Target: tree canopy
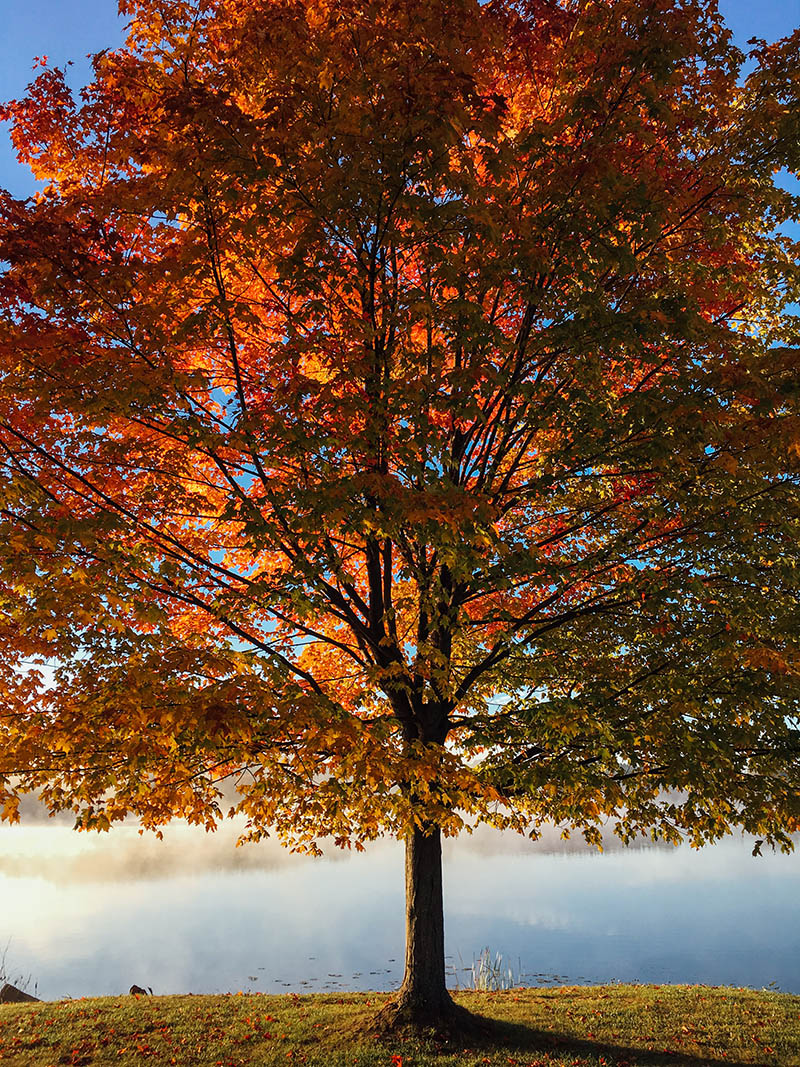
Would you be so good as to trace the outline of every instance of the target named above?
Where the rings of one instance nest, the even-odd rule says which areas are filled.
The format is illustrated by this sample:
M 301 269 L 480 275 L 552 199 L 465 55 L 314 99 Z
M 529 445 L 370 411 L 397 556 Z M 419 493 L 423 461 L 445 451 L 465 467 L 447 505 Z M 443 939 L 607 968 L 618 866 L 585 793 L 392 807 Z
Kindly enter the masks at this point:
M 798 36 L 756 48 L 749 78 L 713 3 L 706 0 L 424 0 L 122 0 L 131 27 L 125 47 L 94 56 L 94 81 L 76 97 L 61 70 L 44 65 L 22 100 L 5 105 L 19 155 L 45 186 L 29 200 L 0 199 L 0 595 L 3 817 L 14 819 L 19 792 L 35 788 L 52 810 L 73 807 L 81 826 L 103 828 L 130 814 L 152 829 L 177 816 L 213 826 L 231 802 L 254 838 L 273 827 L 288 842 L 313 849 L 324 834 L 344 844 L 435 827 L 448 835 L 477 820 L 529 831 L 552 820 L 594 839 L 606 820 L 626 839 L 640 832 L 704 842 L 737 826 L 786 847 L 800 817 L 799 674 L 800 436 L 796 245 L 777 228 L 798 211 L 774 174 L 798 166 Z M 234 802 L 221 790 L 235 776 Z

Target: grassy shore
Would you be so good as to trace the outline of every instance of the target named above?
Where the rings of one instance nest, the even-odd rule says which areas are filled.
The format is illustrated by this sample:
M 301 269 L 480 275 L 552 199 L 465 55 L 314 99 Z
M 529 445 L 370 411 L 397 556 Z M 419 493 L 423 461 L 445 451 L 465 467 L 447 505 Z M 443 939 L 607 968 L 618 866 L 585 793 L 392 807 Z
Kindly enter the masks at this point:
M 388 994 L 257 995 L 142 997 L 127 996 L 0 1006 L 0 1062 L 19 1067 L 99 1067 L 149 1064 L 153 1067 L 261 1067 L 302 1063 L 312 1067 L 484 1067 L 663 1067 L 668 1064 L 791 1067 L 800 1066 L 800 997 L 785 994 L 703 986 L 609 986 L 514 990 L 495 993 L 461 992 L 456 997 L 463 1006 L 496 1022 L 493 1037 L 471 1047 L 454 1048 L 440 1042 L 375 1038 L 369 1031 L 368 1019 L 388 998 Z

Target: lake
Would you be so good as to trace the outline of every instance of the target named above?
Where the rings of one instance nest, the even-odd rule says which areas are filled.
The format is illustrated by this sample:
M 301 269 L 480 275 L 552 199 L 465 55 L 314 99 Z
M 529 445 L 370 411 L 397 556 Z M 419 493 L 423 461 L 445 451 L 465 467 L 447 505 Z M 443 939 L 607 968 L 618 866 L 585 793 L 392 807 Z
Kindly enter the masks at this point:
M 331 846 L 322 859 L 291 855 L 272 841 L 235 849 L 235 830 L 229 826 L 213 835 L 185 826 L 168 827 L 163 843 L 124 825 L 103 836 L 77 834 L 60 824 L 0 827 L 0 949 L 6 945 L 5 970 L 10 979 L 28 975 L 43 999 L 121 993 L 134 983 L 152 987 L 155 993 L 392 989 L 403 977 L 403 849 L 394 841 L 381 841 L 362 854 L 343 853 Z M 445 844 L 446 938 L 452 984 L 469 984 L 471 963 L 486 946 L 528 984 L 618 982 L 681 982 L 775 988 L 800 994 L 800 854 L 751 856 L 752 841 L 736 837 L 699 851 L 671 847 L 609 848 L 601 855 L 576 841 L 561 842 L 554 832 L 538 843 L 484 829 Z

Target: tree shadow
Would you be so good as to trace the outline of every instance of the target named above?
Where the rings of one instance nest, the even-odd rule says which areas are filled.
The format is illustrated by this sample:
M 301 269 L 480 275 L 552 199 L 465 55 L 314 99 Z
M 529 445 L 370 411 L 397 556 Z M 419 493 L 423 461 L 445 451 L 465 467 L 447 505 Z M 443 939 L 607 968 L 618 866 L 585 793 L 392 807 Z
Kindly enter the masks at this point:
M 639 1046 L 633 1046 L 596 1039 L 581 1038 L 554 1030 L 545 1030 L 510 1021 L 479 1017 L 484 1024 L 464 1035 L 463 1044 L 474 1050 L 496 1049 L 499 1044 L 505 1052 L 527 1055 L 551 1053 L 571 1055 L 578 1057 L 607 1057 L 618 1067 L 622 1067 L 627 1062 L 633 1067 L 641 1059 L 646 1058 L 648 1064 L 678 1067 L 742 1067 L 771 1067 L 772 1061 L 762 1060 L 742 1061 L 720 1056 L 713 1057 L 694 1052 L 671 1051 L 664 1052 Z M 458 1043 L 451 1039 L 445 1041 L 433 1039 L 442 1052 Z

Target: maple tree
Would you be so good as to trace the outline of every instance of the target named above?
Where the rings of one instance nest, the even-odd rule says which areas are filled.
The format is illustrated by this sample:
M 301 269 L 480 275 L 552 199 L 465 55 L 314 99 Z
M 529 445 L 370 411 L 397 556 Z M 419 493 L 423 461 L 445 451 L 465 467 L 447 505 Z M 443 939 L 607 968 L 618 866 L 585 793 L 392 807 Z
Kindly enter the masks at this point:
M 61 70 L 43 64 L 25 99 L 5 105 L 18 152 L 44 186 L 29 200 L 0 199 L 0 466 L 1 791 L 6 819 L 16 819 L 20 792 L 36 790 L 52 811 L 73 807 L 80 827 L 103 829 L 131 814 L 152 830 L 177 816 L 212 827 L 227 813 L 226 784 L 253 840 L 273 829 L 289 844 L 314 850 L 323 835 L 356 847 L 386 831 L 406 840 L 407 968 L 393 1018 L 441 1022 L 453 1011 L 445 986 L 440 838 L 481 821 L 530 833 L 549 820 L 596 842 L 606 822 L 626 841 L 641 833 L 702 844 L 740 827 L 788 850 L 800 816 L 798 577 L 800 529 L 796 246 L 776 228 L 797 210 L 773 174 L 798 167 L 797 37 L 754 47 L 755 70 L 740 83 L 741 56 L 709 0 L 424 0 L 122 0 L 131 25 L 125 47 L 94 56 L 94 81 L 75 99 Z

